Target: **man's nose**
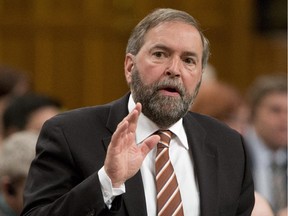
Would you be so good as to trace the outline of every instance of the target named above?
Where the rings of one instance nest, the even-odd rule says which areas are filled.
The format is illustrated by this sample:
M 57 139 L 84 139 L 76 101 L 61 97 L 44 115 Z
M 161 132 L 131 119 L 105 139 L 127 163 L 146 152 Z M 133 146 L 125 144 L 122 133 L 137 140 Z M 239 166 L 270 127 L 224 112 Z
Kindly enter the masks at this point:
M 168 61 L 165 73 L 170 76 L 180 77 L 181 73 L 182 62 L 180 58 L 176 56 L 174 57 L 170 57 L 172 58 Z

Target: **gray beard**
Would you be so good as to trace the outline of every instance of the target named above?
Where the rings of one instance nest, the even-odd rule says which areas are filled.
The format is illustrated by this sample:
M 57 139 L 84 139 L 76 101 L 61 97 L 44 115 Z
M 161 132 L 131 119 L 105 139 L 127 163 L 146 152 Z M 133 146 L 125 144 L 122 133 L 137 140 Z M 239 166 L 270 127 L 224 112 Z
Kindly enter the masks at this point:
M 135 102 L 140 102 L 142 105 L 142 113 L 151 120 L 158 126 L 163 129 L 168 128 L 175 123 L 180 119 L 189 111 L 192 104 L 197 94 L 201 84 L 201 79 L 195 88 L 193 94 L 188 94 L 182 84 L 180 83 L 178 78 L 169 78 L 159 82 L 148 85 L 144 85 L 139 75 L 139 72 L 135 66 L 132 72 L 132 80 L 130 85 L 132 93 L 133 98 Z M 158 90 L 162 87 L 167 85 L 172 86 L 177 86 L 180 97 L 174 97 L 166 96 L 159 94 Z

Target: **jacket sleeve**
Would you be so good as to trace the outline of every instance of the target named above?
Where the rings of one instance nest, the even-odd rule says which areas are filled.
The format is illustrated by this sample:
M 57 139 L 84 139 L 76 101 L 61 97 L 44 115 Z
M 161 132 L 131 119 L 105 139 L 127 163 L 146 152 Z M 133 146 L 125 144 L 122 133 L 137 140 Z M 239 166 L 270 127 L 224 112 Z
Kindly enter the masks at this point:
M 98 172 L 93 173 L 88 177 L 83 178 L 81 173 L 69 149 L 69 144 L 61 127 L 53 121 L 47 121 L 44 125 L 39 136 L 36 148 L 36 156 L 32 164 L 28 175 L 24 192 L 24 208 L 21 214 L 23 216 L 40 216 L 63 215 L 67 216 L 90 215 L 110 215 L 104 202 L 98 177 Z M 121 204 L 117 199 L 116 201 Z

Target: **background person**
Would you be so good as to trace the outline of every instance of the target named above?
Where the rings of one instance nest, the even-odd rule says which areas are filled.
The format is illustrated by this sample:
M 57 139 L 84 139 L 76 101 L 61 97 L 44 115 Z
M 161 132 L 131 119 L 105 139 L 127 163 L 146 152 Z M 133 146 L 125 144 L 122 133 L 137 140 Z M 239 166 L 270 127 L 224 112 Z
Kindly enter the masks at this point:
M 2 119 L 2 117 L 3 113 L 6 108 L 7 105 L 13 97 L 22 95 L 28 93 L 31 89 L 31 81 L 29 76 L 24 72 L 11 67 L 5 66 L 0 66 L 0 119 Z M 2 120 L 0 123 L 0 143 L 3 137 L 3 131 Z
M 244 133 L 246 128 L 248 125 L 249 110 L 243 96 L 237 88 L 225 82 L 221 81 L 217 79 L 211 80 L 203 80 L 200 91 L 191 108 L 191 111 L 203 114 L 208 115 L 219 120 L 220 121 L 225 123 L 242 134 Z M 207 72 L 205 70 L 204 74 Z
M 22 210 L 23 206 L 23 194 L 24 186 L 28 172 L 31 162 L 35 156 L 35 148 L 37 140 L 38 134 L 33 132 L 24 131 L 18 132 L 12 135 L 8 138 L 4 139 L 2 147 L 0 153 L 0 216 L 15 216 L 19 215 Z
M 250 125 L 245 134 L 245 138 L 252 162 L 252 169 L 255 185 L 255 189 L 264 197 L 265 197 L 272 206 L 275 213 L 281 209 L 287 207 L 287 79 L 285 75 L 264 75 L 257 78 L 250 88 L 247 94 L 251 112 L 250 121 Z
M 18 131 L 25 130 L 31 130 L 39 133 L 40 130 L 44 122 L 62 111 L 61 103 L 54 98 L 45 95 L 34 93 L 31 93 L 16 97 L 14 97 L 9 103 L 4 111 L 3 116 L 3 130 L 4 138 Z
M 272 209 L 270 203 L 268 203 L 266 199 L 257 192 L 255 192 L 255 205 L 253 210 L 251 216 L 274 216 L 273 210 Z

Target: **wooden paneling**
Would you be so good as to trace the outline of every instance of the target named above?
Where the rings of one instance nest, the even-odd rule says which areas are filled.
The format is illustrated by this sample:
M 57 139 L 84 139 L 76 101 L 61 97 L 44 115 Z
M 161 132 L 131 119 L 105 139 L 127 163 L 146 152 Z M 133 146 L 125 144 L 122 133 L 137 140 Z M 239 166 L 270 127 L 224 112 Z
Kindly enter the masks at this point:
M 209 0 L 205 1 L 195 0 L 161 0 L 157 1 L 151 0 L 146 1 L 124 0 L 23 0 L 0 0 L 0 63 L 27 70 L 33 79 L 35 91 L 58 97 L 68 109 L 84 106 L 105 103 L 118 97 L 125 93 L 128 89 L 125 81 L 123 67 L 125 48 L 130 32 L 136 23 L 155 7 L 170 7 L 185 10 L 193 15 L 200 23 L 211 43 L 212 56 L 210 61 L 216 68 L 219 78 L 226 80 L 244 90 L 257 75 L 264 73 L 272 73 L 280 71 L 286 71 L 286 37 L 279 37 L 267 38 L 255 32 L 253 28 L 255 8 L 250 0 L 239 0 L 225 1 Z

